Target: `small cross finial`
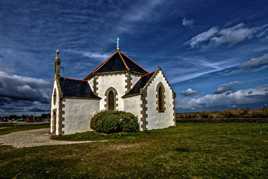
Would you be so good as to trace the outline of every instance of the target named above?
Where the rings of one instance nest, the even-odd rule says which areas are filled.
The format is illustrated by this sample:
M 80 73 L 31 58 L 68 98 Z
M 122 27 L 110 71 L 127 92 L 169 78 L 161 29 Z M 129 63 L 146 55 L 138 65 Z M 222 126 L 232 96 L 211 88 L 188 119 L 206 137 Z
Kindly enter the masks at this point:
M 119 37 L 117 37 L 117 50 L 119 50 L 119 41 L 120 41 Z
M 58 49 L 56 49 L 56 55 L 58 58 L 60 54 L 60 50 Z

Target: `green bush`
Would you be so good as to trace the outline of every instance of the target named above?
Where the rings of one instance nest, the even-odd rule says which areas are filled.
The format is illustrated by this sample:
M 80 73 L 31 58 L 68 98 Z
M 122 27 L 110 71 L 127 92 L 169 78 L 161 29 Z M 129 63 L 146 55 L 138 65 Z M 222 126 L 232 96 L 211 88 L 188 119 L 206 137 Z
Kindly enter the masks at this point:
M 119 111 L 104 111 L 97 114 L 91 119 L 91 123 L 90 124 L 92 129 L 97 131 L 98 132 L 106 133 L 125 132 L 136 132 L 139 130 L 139 126 L 137 118 L 132 114 L 130 113 Z
M 90 120 L 90 125 L 91 129 L 96 130 L 96 125 L 98 120 L 101 119 L 104 114 L 104 112 L 99 112 L 101 113 L 98 113 L 92 117 L 91 122 Z
M 132 116 L 131 115 L 127 116 L 128 117 L 122 119 L 121 122 L 121 127 L 123 132 L 137 132 L 139 129 L 139 125 L 137 119 L 134 115 Z

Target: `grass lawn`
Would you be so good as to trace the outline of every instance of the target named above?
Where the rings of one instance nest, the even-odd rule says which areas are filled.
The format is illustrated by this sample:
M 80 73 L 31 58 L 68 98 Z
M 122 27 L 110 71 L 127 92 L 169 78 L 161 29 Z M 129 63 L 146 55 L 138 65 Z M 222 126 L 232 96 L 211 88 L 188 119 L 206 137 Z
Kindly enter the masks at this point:
M 70 140 L 87 139 L 94 139 L 99 140 L 108 139 L 108 142 L 101 142 L 59 146 L 47 146 L 30 148 L 16 149 L 5 146 L 0 146 L 0 176 L 10 178 L 16 176 L 19 178 L 244 178 L 267 178 L 268 174 L 268 123 L 182 123 L 172 128 L 134 134 L 108 135 L 101 135 L 94 133 L 87 133 L 63 137 Z
M 18 131 L 27 130 L 36 129 L 43 128 L 47 128 L 50 126 L 47 124 L 32 124 L 34 125 L 29 124 L 25 125 L 9 124 L 0 124 L 0 135 L 8 134 L 9 133 Z

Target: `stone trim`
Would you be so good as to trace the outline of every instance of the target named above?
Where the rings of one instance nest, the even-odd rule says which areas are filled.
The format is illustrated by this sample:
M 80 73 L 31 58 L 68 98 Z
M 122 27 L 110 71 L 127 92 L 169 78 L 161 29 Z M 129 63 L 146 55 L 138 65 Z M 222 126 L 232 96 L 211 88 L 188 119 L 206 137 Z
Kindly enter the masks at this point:
M 119 109 L 118 108 L 118 94 L 115 88 L 111 87 L 107 89 L 105 93 L 105 97 L 104 102 L 105 102 L 104 106 L 107 111 L 108 109 L 108 95 L 110 91 L 113 91 L 115 96 L 115 101 L 114 99 L 115 103 L 115 110 Z
M 147 88 L 152 82 L 157 74 L 159 70 L 157 70 L 150 79 L 147 83 L 143 88 L 143 89 L 140 90 L 141 100 L 142 101 L 141 108 L 141 119 L 142 123 L 141 126 L 143 130 L 147 130 L 146 124 L 147 126 L 148 122 L 146 119 L 148 118 L 148 114 L 147 113 L 148 109 L 147 105 L 148 103 L 146 99 L 147 97 Z
M 147 99 L 146 101 L 147 96 L 147 92 L 148 91 L 144 90 L 141 95 L 141 103 L 142 101 L 141 106 L 141 127 L 143 130 L 143 131 L 147 130 L 147 127 L 146 126 L 148 123 L 146 120 L 148 116 L 147 113 Z
M 126 92 L 130 90 L 132 85 L 132 78 L 130 74 L 131 73 L 126 73 L 125 75 L 126 79 L 125 82 L 126 82 L 125 89 L 126 87 Z
M 163 84 L 161 83 L 163 82 L 159 82 L 156 88 L 156 110 L 160 113 L 161 113 L 165 112 L 166 108 L 165 97 L 165 89 Z M 162 87 L 163 91 L 163 110 L 160 110 L 159 108 L 158 99 L 159 93 L 158 95 L 159 91 L 159 88 Z

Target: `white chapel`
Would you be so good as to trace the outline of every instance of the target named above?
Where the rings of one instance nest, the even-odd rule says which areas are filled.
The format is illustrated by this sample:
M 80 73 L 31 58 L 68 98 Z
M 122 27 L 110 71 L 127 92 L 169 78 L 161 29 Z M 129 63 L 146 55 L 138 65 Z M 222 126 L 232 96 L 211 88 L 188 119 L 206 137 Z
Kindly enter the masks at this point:
M 51 114 L 50 131 L 52 135 L 61 135 L 72 134 L 80 132 L 90 131 L 90 119 L 97 113 L 104 110 L 116 110 L 129 112 L 137 116 L 139 124 L 140 131 L 163 128 L 171 126 L 175 126 L 175 94 L 162 69 L 160 68 L 153 72 L 148 72 L 143 68 L 137 64 L 118 48 L 118 49 L 99 65 L 82 80 L 64 77 L 60 73 L 61 64 L 60 53 L 57 49 L 54 65 L 54 82 L 51 103 Z

